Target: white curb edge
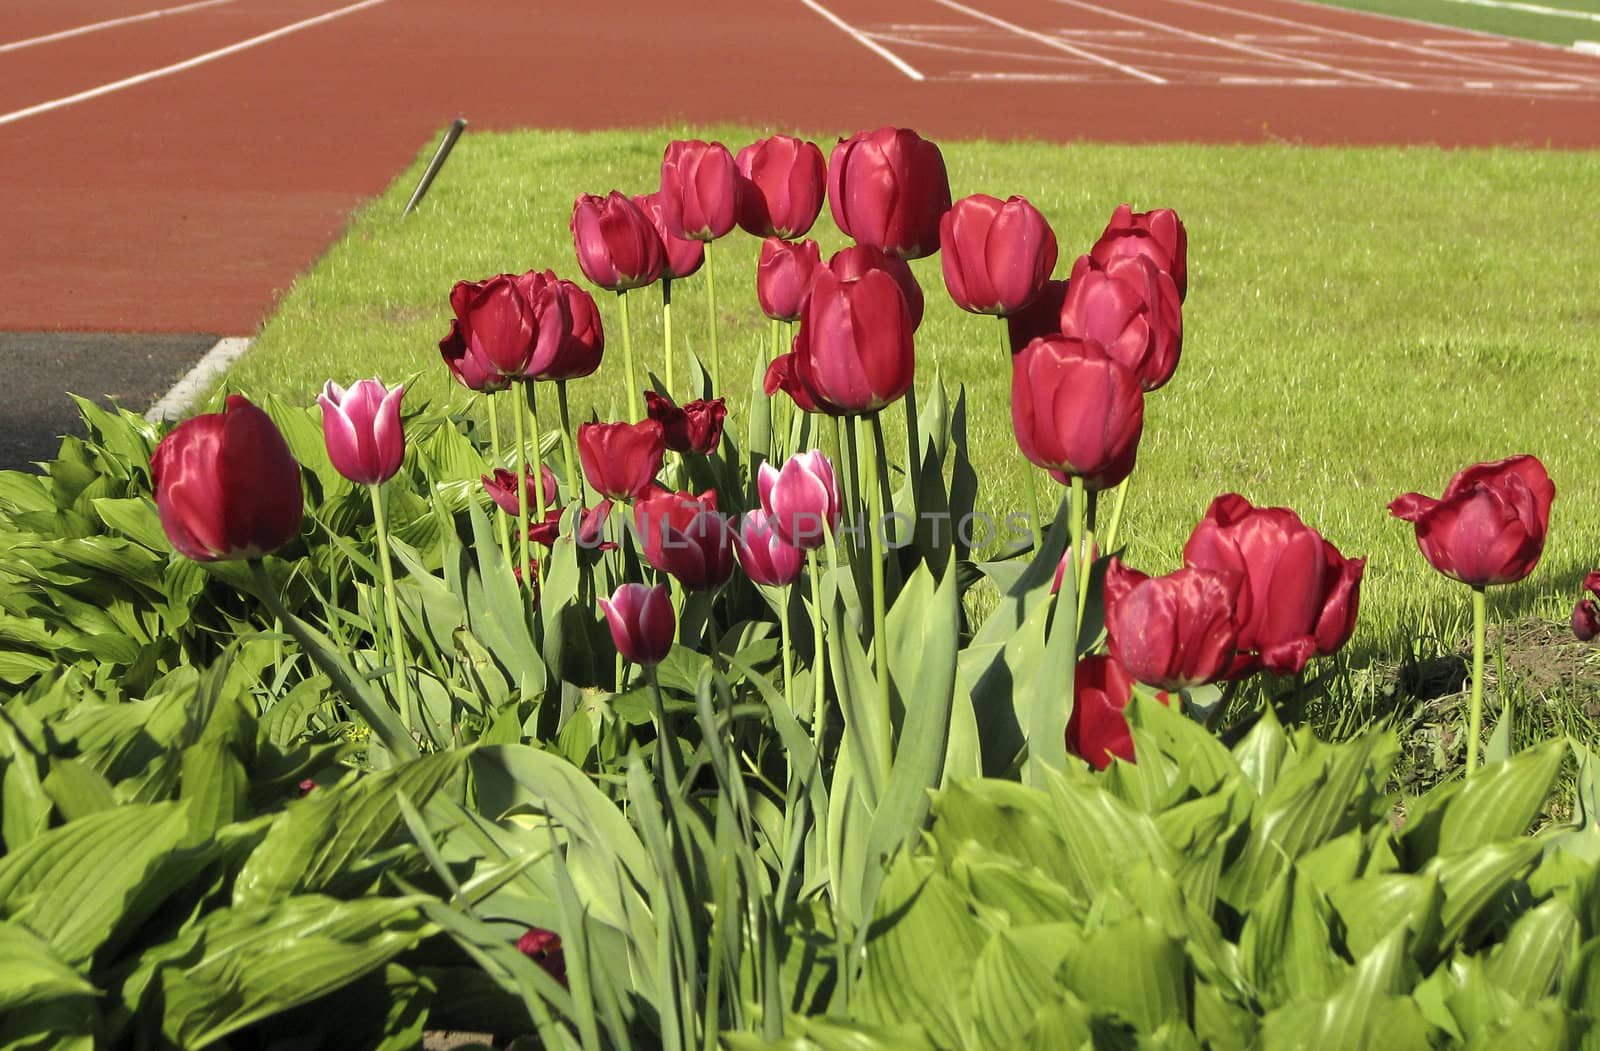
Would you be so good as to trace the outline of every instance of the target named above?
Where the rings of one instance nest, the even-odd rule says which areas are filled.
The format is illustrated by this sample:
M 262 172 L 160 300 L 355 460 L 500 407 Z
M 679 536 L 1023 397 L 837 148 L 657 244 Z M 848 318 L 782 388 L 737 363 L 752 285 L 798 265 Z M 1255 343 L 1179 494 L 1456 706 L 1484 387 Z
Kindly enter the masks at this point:
M 1572 50 L 1582 54 L 1600 56 L 1600 41 L 1576 41 L 1572 46 Z
M 149 421 L 175 420 L 186 414 L 193 406 L 195 400 L 219 378 L 239 358 L 253 345 L 253 337 L 226 337 L 220 339 L 173 387 L 146 411 L 144 418 Z

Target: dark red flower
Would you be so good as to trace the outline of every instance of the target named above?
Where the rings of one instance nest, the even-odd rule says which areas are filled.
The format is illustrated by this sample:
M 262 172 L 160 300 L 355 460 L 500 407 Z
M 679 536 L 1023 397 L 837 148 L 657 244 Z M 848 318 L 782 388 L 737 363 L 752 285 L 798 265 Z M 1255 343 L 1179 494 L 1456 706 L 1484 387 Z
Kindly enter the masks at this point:
M 547 270 L 548 281 L 535 300 L 534 313 L 541 335 L 527 370 L 530 379 L 545 381 L 568 380 L 588 376 L 597 370 L 602 361 L 605 343 L 601 317 L 592 296 L 573 282 L 557 278 Z
M 528 930 L 517 942 L 517 949 L 534 961 L 552 977 L 566 988 L 568 981 L 561 938 L 552 931 L 535 927 Z
M 1134 745 L 1124 711 L 1133 694 L 1135 677 L 1110 656 L 1095 655 L 1080 659 L 1076 666 L 1074 678 L 1074 703 L 1066 729 L 1066 747 L 1072 753 L 1086 760 L 1098 771 L 1110 766 L 1114 757 L 1133 763 L 1135 758 Z M 1164 691 L 1157 691 L 1155 696 L 1163 704 L 1171 706 L 1170 695 Z
M 513 516 L 519 514 L 518 473 L 502 468 L 496 468 L 491 475 L 480 476 L 485 489 L 500 509 Z M 553 507 L 558 501 L 558 484 L 556 476 L 548 465 L 541 465 L 544 501 L 546 508 Z M 530 474 L 527 479 L 527 505 L 530 511 L 537 506 L 537 498 L 534 488 L 534 477 Z
M 705 247 L 704 242 L 675 236 L 667 229 L 665 211 L 660 192 L 635 196 L 631 199 L 651 221 L 662 241 L 665 253 L 661 277 L 672 279 L 687 277 L 698 271 L 704 263 Z
M 619 292 L 652 284 L 660 277 L 665 261 L 665 247 L 650 220 L 629 198 L 616 190 L 605 197 L 583 194 L 576 199 L 570 226 L 580 268 L 590 281 L 600 287 Z
M 1245 583 L 1242 575 L 1233 571 L 1186 568 L 1156 579 L 1127 567 L 1114 555 L 1107 569 L 1104 584 L 1106 627 L 1111 655 L 1139 681 L 1163 690 L 1177 690 L 1217 680 L 1225 675 L 1234 661 L 1238 632 L 1234 611 Z
M 1585 598 L 1579 601 L 1575 606 L 1570 620 L 1572 631 L 1578 640 L 1588 642 L 1600 635 L 1600 609 L 1594 600 Z
M 869 132 L 863 131 L 839 142 L 832 152 L 829 164 L 829 203 L 838 227 L 853 240 L 908 259 L 922 258 L 938 250 L 940 217 L 952 206 L 946 166 L 938 146 L 908 129 L 885 127 Z
M 776 320 L 791 321 L 800 318 L 815 272 L 822 266 L 818 244 L 810 240 L 791 242 L 770 236 L 763 242 L 758 263 L 756 286 L 758 300 L 765 315 Z
M 652 566 L 677 578 L 688 591 L 714 590 L 730 577 L 734 566 L 733 532 L 725 516 L 718 511 L 715 490 L 700 495 L 659 489 L 637 500 L 634 507 L 636 527 L 646 558 Z
M 1034 299 L 1022 309 L 1010 314 L 1006 318 L 1011 350 L 1014 355 L 1034 339 L 1061 334 L 1060 319 L 1062 307 L 1068 291 L 1068 280 L 1049 280 Z
M 731 231 L 736 224 L 738 215 L 738 170 L 733 157 L 722 143 L 687 140 L 669 143 L 662 158 L 660 191 L 667 231 L 674 236 L 697 241 L 711 241 Z
M 1429 562 L 1444 575 L 1475 587 L 1512 583 L 1531 574 L 1542 554 L 1555 488 L 1540 460 L 1530 455 L 1519 455 L 1499 461 L 1472 465 L 1456 475 L 1438 500 L 1416 493 L 1403 494 L 1388 505 L 1392 515 L 1414 523 L 1418 545 Z
M 911 320 L 905 297 L 893 279 L 885 271 L 871 270 L 855 280 L 841 281 L 826 269 L 819 270 L 805 307 L 790 364 L 793 380 L 803 386 L 814 406 L 833 415 L 850 415 L 877 411 L 903 397 L 913 382 L 915 362 Z M 767 376 L 771 384 L 776 361 Z
M 1164 208 L 1136 214 L 1127 203 L 1116 208 L 1110 222 L 1089 253 L 1099 265 L 1107 266 L 1116 258 L 1134 255 L 1145 255 L 1160 269 L 1170 275 L 1181 299 L 1186 297 L 1187 283 L 1187 239 L 1184 225 L 1174 210 Z
M 739 151 L 735 163 L 740 176 L 738 184 L 738 224 L 748 232 L 761 237 L 775 236 L 787 240 L 803 237 L 815 222 L 824 199 L 827 177 L 826 165 L 820 148 L 813 143 L 780 134 L 755 142 Z
M 579 426 L 577 438 L 580 460 L 585 476 L 597 492 L 610 499 L 635 499 L 650 488 L 660 470 L 666 446 L 663 429 L 659 421 L 647 419 L 638 423 L 590 423 Z
M 951 298 L 960 307 L 968 312 L 1006 316 L 1021 310 L 1039 294 L 1056 265 L 1058 248 L 1055 236 L 1044 216 L 1024 198 L 1016 195 L 1003 202 L 991 196 L 979 194 L 960 199 L 940 221 L 940 251 L 944 279 Z
M 1098 343 L 1062 336 L 1035 339 L 1013 358 L 1012 409 L 1014 431 L 1022 452 L 1032 463 L 1069 477 L 1080 477 L 1091 491 L 1113 487 L 1127 477 L 1134 468 L 1143 419 L 1143 395 L 1136 374 L 1106 354 Z
M 1178 365 L 1182 341 L 1181 304 L 1173 281 L 1144 255 L 1116 258 L 1105 268 L 1097 266 L 1088 255 L 1078 259 L 1061 309 L 1059 327 L 1063 334 L 1102 342 L 1109 354 L 1136 372 L 1145 391 L 1157 389 L 1169 380 Z
M 450 331 L 439 343 L 440 352 L 446 365 L 458 383 L 471 390 L 484 393 L 494 393 L 509 388 L 514 381 L 501 375 L 487 362 L 471 352 L 463 335 L 460 321 L 452 318 Z
M 653 391 L 646 391 L 645 396 L 648 418 L 662 423 L 666 448 L 685 454 L 711 455 L 720 447 L 726 411 L 725 399 L 695 400 L 679 408 L 667 398 Z
M 554 356 L 570 323 L 558 318 L 546 327 L 540 324 L 539 301 L 554 278 L 551 272 L 530 271 L 520 275 L 503 274 L 478 282 L 460 281 L 451 289 L 450 300 L 466 355 L 475 359 L 472 370 L 495 374 L 503 384 L 529 377 L 536 355 Z
M 919 326 L 924 314 L 925 303 L 923 293 L 908 263 L 898 256 L 890 255 L 871 245 L 858 245 L 838 251 L 828 260 L 827 269 L 842 281 L 856 280 L 871 270 L 879 270 L 891 276 L 905 298 L 910 316 L 913 333 Z

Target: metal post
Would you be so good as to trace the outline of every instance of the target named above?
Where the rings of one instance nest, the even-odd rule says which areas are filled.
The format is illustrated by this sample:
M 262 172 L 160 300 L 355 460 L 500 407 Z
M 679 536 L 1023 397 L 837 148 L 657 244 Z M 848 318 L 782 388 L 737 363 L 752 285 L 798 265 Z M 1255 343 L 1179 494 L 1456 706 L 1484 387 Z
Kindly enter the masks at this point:
M 468 123 L 464 118 L 457 118 L 447 130 L 438 148 L 430 161 L 404 210 L 403 215 L 409 215 L 421 201 Z

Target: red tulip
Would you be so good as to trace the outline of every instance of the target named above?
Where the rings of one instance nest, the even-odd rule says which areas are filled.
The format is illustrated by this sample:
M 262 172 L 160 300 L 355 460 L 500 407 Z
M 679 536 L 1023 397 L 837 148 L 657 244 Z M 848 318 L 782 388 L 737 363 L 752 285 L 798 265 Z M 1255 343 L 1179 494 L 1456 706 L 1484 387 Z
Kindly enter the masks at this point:
M 1039 294 L 1056 265 L 1058 248 L 1055 236 L 1044 216 L 1022 196 L 1013 196 L 1003 202 L 991 196 L 979 194 L 958 200 L 940 221 L 940 250 L 944 279 L 952 300 L 962 309 L 974 313 L 1007 316 L 1023 308 Z
M 822 451 L 816 449 L 791 456 L 780 469 L 764 462 L 760 467 L 757 482 L 761 503 L 775 532 L 786 542 L 802 550 L 814 550 L 824 546 L 829 535 L 837 535 L 841 518 L 841 498 L 832 465 Z
M 582 424 L 578 429 L 577 442 L 584 475 L 597 492 L 610 499 L 635 499 L 650 488 L 661 468 L 666 446 L 662 425 L 657 421 L 648 419 L 637 423 Z
M 800 381 L 795 368 L 796 354 L 788 353 L 777 356 L 769 365 L 764 377 L 764 392 L 770 397 L 780 390 L 789 395 L 794 402 L 802 411 L 815 413 L 823 411 L 813 398 L 810 392 Z
M 898 256 L 889 255 L 871 245 L 858 245 L 838 251 L 828 260 L 827 269 L 836 277 L 843 281 L 856 280 L 871 270 L 881 270 L 892 278 L 906 300 L 913 332 L 919 327 L 924 314 L 924 295 L 907 262 Z
M 445 363 L 458 383 L 471 390 L 484 393 L 493 393 L 509 388 L 513 381 L 502 376 L 485 361 L 472 353 L 463 335 L 459 319 L 452 319 L 450 331 L 439 343 L 441 354 Z
M 811 402 L 832 416 L 876 412 L 904 396 L 913 382 L 914 360 L 911 319 L 904 296 L 888 273 L 871 270 L 855 281 L 841 281 L 827 270 L 819 270 L 803 313 L 793 353 L 776 359 L 793 358 L 784 368 L 792 368 L 794 381 L 804 387 Z
M 516 946 L 519 951 L 533 960 L 564 987 L 568 986 L 568 981 L 561 938 L 552 931 L 535 927 L 528 930 L 518 941 Z
M 829 203 L 838 227 L 855 241 L 909 259 L 922 258 L 939 249 L 939 218 L 952 207 L 948 179 L 940 148 L 910 130 L 886 127 L 870 132 L 864 131 L 839 142 L 832 152 L 829 165 Z
M 1061 310 L 1068 291 L 1068 282 L 1064 280 L 1048 280 L 1037 296 L 1023 308 L 1010 314 L 1006 317 L 1011 350 L 1014 355 L 1035 338 L 1061 334 Z
M 1430 563 L 1445 575 L 1474 587 L 1511 583 L 1530 575 L 1541 557 L 1555 489 L 1541 462 L 1533 456 L 1521 455 L 1495 462 L 1476 464 L 1457 473 L 1438 500 L 1416 493 L 1403 494 L 1388 505 L 1392 515 L 1414 523 L 1419 548 Z
M 666 448 L 685 454 L 711 455 L 721 444 L 726 408 L 724 399 L 696 400 L 678 408 L 668 399 L 653 391 L 646 391 L 645 396 L 648 418 L 662 423 Z
M 657 490 L 635 502 L 635 523 L 646 558 L 652 566 L 677 578 L 688 591 L 714 590 L 731 576 L 734 563 L 732 531 L 725 516 L 716 510 L 716 494 L 714 490 L 697 496 L 688 493 Z
M 813 143 L 785 135 L 775 135 L 742 148 L 734 161 L 740 176 L 738 184 L 738 224 L 748 232 L 761 237 L 774 236 L 788 240 L 804 236 L 819 215 L 826 187 L 827 169 L 821 150 Z
M 783 586 L 793 583 L 803 571 L 805 562 L 805 551 L 788 543 L 775 529 L 772 519 L 763 510 L 754 510 L 740 517 L 738 530 L 733 534 L 733 544 L 740 566 L 754 583 L 767 586 Z
M 605 540 L 605 527 L 613 506 L 612 500 L 606 499 L 584 509 L 580 517 L 576 534 L 576 541 L 579 547 L 591 550 L 612 550 L 617 546 L 615 542 Z
M 389 390 L 379 379 L 357 381 L 348 391 L 329 380 L 318 399 L 321 408 L 325 442 L 330 460 L 341 475 L 358 484 L 373 485 L 382 483 L 398 472 L 404 458 L 405 444 L 400 412 L 403 384 Z
M 1143 419 L 1143 396 L 1136 374 L 1107 355 L 1098 343 L 1062 336 L 1038 338 L 1013 357 L 1012 411 L 1014 428 L 1021 451 L 1034 464 L 1071 477 L 1080 477 L 1091 491 L 1113 487 L 1133 472 Z
M 665 209 L 660 192 L 634 196 L 632 200 L 650 220 L 663 244 L 665 253 L 661 277 L 675 279 L 691 276 L 704 264 L 705 247 L 703 242 L 673 235 L 667 227 Z
M 606 198 L 582 193 L 576 200 L 570 226 L 580 267 L 590 281 L 600 287 L 619 292 L 651 284 L 660 277 L 665 261 L 665 248 L 649 218 L 625 195 L 613 190 Z
M 1105 770 L 1116 757 L 1132 763 L 1135 757 L 1131 731 L 1125 716 L 1125 709 L 1133 694 L 1135 678 L 1110 656 L 1095 655 L 1080 659 L 1076 666 L 1074 678 L 1074 703 L 1066 729 L 1066 746 L 1070 752 L 1086 760 L 1097 770 Z M 1164 691 L 1158 691 L 1155 696 L 1162 704 L 1171 706 L 1170 696 Z
M 515 472 L 497 467 L 491 475 L 482 475 L 481 479 L 485 489 L 499 508 L 510 515 L 518 515 L 520 511 L 518 484 L 519 475 Z M 548 465 L 541 465 L 544 503 L 547 508 L 555 506 L 559 500 L 557 477 Z M 537 496 L 534 489 L 534 478 L 530 475 L 527 479 L 526 494 L 527 506 L 531 509 L 537 506 Z
M 592 296 L 573 282 L 556 278 L 553 272 L 546 270 L 547 283 L 536 299 L 534 313 L 541 335 L 527 370 L 530 379 L 545 381 L 571 380 L 588 376 L 597 370 L 603 358 L 604 336 L 600 314 Z
M 537 308 L 538 301 L 554 274 L 531 271 L 521 275 L 502 274 L 480 282 L 459 281 L 451 290 L 450 300 L 468 356 L 475 359 L 474 369 L 495 374 L 503 382 L 527 378 L 536 353 L 543 349 L 546 354 L 554 352 L 562 337 L 562 326 L 558 324 L 541 329 Z
M 1106 228 L 1090 252 L 1096 263 L 1107 267 L 1116 258 L 1132 255 L 1145 255 L 1161 270 L 1170 275 L 1181 299 L 1186 298 L 1187 282 L 1187 239 L 1184 225 L 1174 210 L 1166 208 L 1135 214 L 1129 205 L 1121 204 L 1116 209 Z
M 688 140 L 668 143 L 661 167 L 661 196 L 667 231 L 677 237 L 706 242 L 719 238 L 732 230 L 738 219 L 738 170 L 733 157 L 722 143 Z
M 1245 577 L 1235 618 L 1239 628 L 1237 647 L 1242 652 L 1229 675 L 1236 678 L 1264 668 L 1278 674 L 1298 674 L 1310 658 L 1331 655 L 1346 643 L 1354 630 L 1365 559 L 1348 559 L 1289 508 L 1257 508 L 1236 493 L 1217 496 L 1183 548 L 1186 567 L 1237 572 Z
M 303 510 L 301 471 L 282 436 L 267 414 L 240 395 L 229 395 L 224 412 L 198 415 L 178 425 L 155 448 L 150 467 L 155 500 L 164 531 L 176 550 L 192 560 L 205 561 L 259 558 L 289 543 L 299 533 Z
M 1105 619 L 1111 655 L 1140 682 L 1169 691 L 1215 681 L 1226 674 L 1233 662 L 1239 630 L 1233 616 L 1245 578 L 1233 571 L 1186 568 L 1156 579 L 1125 566 L 1115 555 L 1109 563 L 1104 582 Z
M 1088 255 L 1078 259 L 1060 313 L 1059 327 L 1062 334 L 1099 341 L 1110 355 L 1136 372 L 1145 391 L 1157 389 L 1168 381 L 1177 367 L 1182 341 L 1181 304 L 1171 278 L 1142 255 L 1115 259 L 1105 268 L 1098 267 Z
M 649 587 L 639 583 L 625 583 L 617 588 L 610 599 L 597 600 L 605 615 L 614 645 L 624 659 L 643 666 L 653 666 L 665 658 L 671 649 L 676 631 L 676 619 L 668 590 L 665 586 Z
M 1579 641 L 1589 642 L 1600 635 L 1600 608 L 1593 599 L 1582 599 L 1575 606 L 1570 620 L 1572 632 Z
M 757 296 L 764 314 L 775 320 L 792 321 L 800 318 L 815 272 L 822 266 L 818 244 L 810 240 L 791 242 L 770 236 L 763 243 L 758 264 L 756 284 Z
M 531 522 L 528 528 L 528 536 L 531 541 L 547 548 L 553 548 L 560 535 L 560 524 L 565 512 L 561 508 L 548 508 L 543 521 Z

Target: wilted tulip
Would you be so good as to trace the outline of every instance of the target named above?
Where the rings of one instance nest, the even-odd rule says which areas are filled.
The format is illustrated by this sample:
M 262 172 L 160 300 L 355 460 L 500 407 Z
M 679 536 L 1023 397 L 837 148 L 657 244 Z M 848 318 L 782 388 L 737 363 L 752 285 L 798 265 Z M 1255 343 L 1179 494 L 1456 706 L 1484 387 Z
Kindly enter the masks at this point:
M 1085 255 L 1076 262 L 1060 314 L 1059 329 L 1065 335 L 1099 341 L 1111 356 L 1138 374 L 1143 390 L 1150 391 L 1165 385 L 1177 368 L 1182 344 L 1181 305 L 1173 280 L 1144 256 L 1122 257 L 1101 268 Z
M 666 448 L 684 454 L 711 455 L 720 447 L 726 411 L 725 399 L 696 400 L 679 407 L 666 398 L 653 391 L 646 391 L 645 396 L 648 418 L 662 423 Z
M 340 474 L 359 485 L 376 485 L 388 480 L 398 471 L 404 458 L 405 444 L 399 408 L 404 389 L 402 384 L 390 390 L 379 379 L 357 381 L 348 391 L 329 380 L 319 397 L 326 448 L 331 462 Z
M 665 253 L 661 277 L 675 279 L 690 276 L 700 269 L 704 262 L 705 247 L 702 241 L 683 238 L 673 235 L 667 227 L 665 211 L 660 192 L 634 196 L 632 200 L 651 221 L 662 241 Z
M 1233 662 L 1239 632 L 1233 615 L 1244 583 L 1243 575 L 1232 571 L 1186 568 L 1156 579 L 1123 565 L 1119 558 L 1111 558 L 1104 581 L 1105 618 L 1111 655 L 1139 681 L 1163 690 L 1179 690 L 1223 678 Z
M 842 281 L 856 280 L 871 270 L 880 270 L 889 275 L 906 299 L 913 332 L 919 327 L 924 314 L 924 296 L 907 261 L 898 256 L 890 255 L 871 245 L 857 245 L 836 252 L 828 261 L 827 269 Z
M 1039 294 L 1057 262 L 1057 238 L 1041 213 L 1022 196 L 1013 196 L 1004 201 L 981 193 L 958 200 L 940 221 L 941 264 L 946 285 L 953 302 L 967 312 L 1007 316 L 1023 308 Z
M 1239 629 L 1237 649 L 1242 651 L 1229 675 L 1236 678 L 1263 668 L 1278 674 L 1299 674 L 1310 658 L 1331 655 L 1346 643 L 1354 630 L 1365 558 L 1348 559 L 1288 507 L 1257 508 L 1236 493 L 1216 497 L 1184 546 L 1184 564 L 1194 568 L 1239 572 L 1245 579 L 1235 617 Z
M 869 244 L 906 259 L 922 258 L 938 250 L 940 217 L 952 207 L 946 166 L 938 146 L 908 129 L 884 127 L 871 132 L 863 131 L 839 142 L 832 152 L 829 164 L 829 203 L 838 227 L 858 243 Z
M 610 599 L 597 600 L 605 615 L 614 645 L 624 659 L 643 666 L 653 666 L 665 658 L 671 649 L 676 631 L 676 619 L 668 590 L 665 586 L 649 587 L 643 584 L 629 582 L 618 587 Z
M 841 281 L 826 269 L 819 270 L 806 305 L 792 355 L 780 356 L 774 363 L 791 359 L 785 366 L 818 408 L 833 415 L 850 415 L 878 411 L 902 397 L 912 385 L 914 374 L 914 351 L 911 320 L 905 298 L 893 279 L 883 271 L 869 271 L 855 281 Z
M 284 546 L 298 535 L 303 513 L 301 471 L 282 436 L 267 414 L 240 395 L 229 395 L 224 412 L 198 415 L 178 425 L 155 448 L 150 467 L 155 500 L 162 526 L 173 547 L 195 561 L 255 559 Z
M 459 319 L 452 319 L 449 334 L 439 342 L 441 354 L 446 365 L 458 383 L 471 390 L 482 393 L 494 393 L 509 388 L 514 380 L 503 376 L 487 362 L 471 352 L 463 335 Z
M 1499 461 L 1473 465 L 1456 474 L 1439 500 L 1416 493 L 1403 494 L 1388 505 L 1393 516 L 1414 523 L 1418 545 L 1429 562 L 1443 574 L 1474 587 L 1513 583 L 1531 574 L 1542 554 L 1555 488 L 1541 462 L 1531 455 L 1520 455 Z
M 1061 310 L 1068 291 L 1068 282 L 1064 280 L 1048 280 L 1034 299 L 1021 309 L 1008 315 L 1006 319 L 1011 351 L 1014 355 L 1035 338 L 1059 335 Z
M 570 226 L 580 267 L 591 282 L 605 289 L 621 292 L 651 284 L 660 277 L 665 261 L 665 248 L 650 219 L 626 196 L 616 190 L 605 197 L 583 194 L 576 199 Z
M 652 566 L 677 578 L 688 591 L 712 590 L 724 583 L 731 575 L 734 564 L 733 534 L 726 517 L 718 511 L 715 490 L 696 496 L 689 493 L 657 490 L 635 502 L 635 523 L 646 558 Z
M 547 270 L 548 282 L 535 301 L 535 314 L 540 336 L 528 368 L 529 379 L 545 381 L 571 380 L 591 375 L 601 365 L 605 344 L 601 317 L 592 296 L 573 282 L 557 278 Z
M 1181 300 L 1187 296 L 1187 239 L 1184 225 L 1174 210 L 1165 208 L 1135 214 L 1129 205 L 1121 204 L 1116 208 L 1110 222 L 1089 253 L 1098 265 L 1107 266 L 1116 258 L 1132 255 L 1142 255 L 1149 258 L 1158 268 L 1171 276 Z
M 766 463 L 761 464 L 757 481 L 761 504 L 773 528 L 783 540 L 801 550 L 814 550 L 824 546 L 828 536 L 838 534 L 841 516 L 841 498 L 832 465 L 822 450 L 813 449 L 790 457 L 780 469 Z
M 1575 606 L 1570 620 L 1572 631 L 1577 639 L 1585 642 L 1592 641 L 1596 636 L 1600 636 L 1600 608 L 1593 599 L 1582 599 Z
M 518 473 L 497 467 L 491 475 L 482 475 L 481 479 L 485 489 L 500 509 L 513 516 L 519 514 L 520 506 L 518 488 Z M 544 505 L 548 508 L 557 505 L 559 496 L 557 477 L 548 465 L 541 465 Z M 527 478 L 526 495 L 527 507 L 534 508 L 539 500 L 533 488 L 534 479 L 531 475 Z
M 564 987 L 568 985 L 562 940 L 555 932 L 542 928 L 534 927 L 525 932 L 519 939 L 516 946 L 517 950 L 533 960 L 548 974 Z
M 662 425 L 657 421 L 648 419 L 637 423 L 588 423 L 578 427 L 577 442 L 584 475 L 597 492 L 610 499 L 635 499 L 650 488 L 661 468 L 666 446 Z
M 722 143 L 689 140 L 669 142 L 662 159 L 660 191 L 667 231 L 674 236 L 703 242 L 717 239 L 734 229 L 738 216 L 738 170 L 733 157 Z
M 800 317 L 816 270 L 822 266 L 817 242 L 809 240 L 792 242 L 770 237 L 763 242 L 758 263 L 756 283 L 757 297 L 764 314 L 773 320 L 792 321 Z
M 1072 753 L 1086 760 L 1098 771 L 1110 766 L 1114 757 L 1131 763 L 1135 758 L 1131 730 L 1126 720 L 1125 710 L 1133 695 L 1135 679 L 1130 672 L 1109 656 L 1095 655 L 1079 659 L 1074 674 L 1074 704 L 1066 728 L 1066 747 Z M 1169 695 L 1163 690 L 1154 695 L 1163 704 L 1171 705 Z
M 754 510 L 741 516 L 738 529 L 733 533 L 733 543 L 740 566 L 754 583 L 767 586 L 784 586 L 794 582 L 804 569 L 805 551 L 786 542 L 777 532 L 770 517 L 764 510 Z
M 1107 355 L 1098 343 L 1062 336 L 1038 338 L 1013 357 L 1012 410 L 1014 430 L 1021 450 L 1032 463 L 1067 476 L 1082 478 L 1087 489 L 1098 490 L 1115 486 L 1133 472 L 1143 419 L 1143 395 L 1136 374 Z
M 746 232 L 763 237 L 774 236 L 788 240 L 804 236 L 817 219 L 824 197 L 827 178 L 826 164 L 818 145 L 780 133 L 740 149 L 735 161 L 739 175 L 738 192 L 738 223 Z

